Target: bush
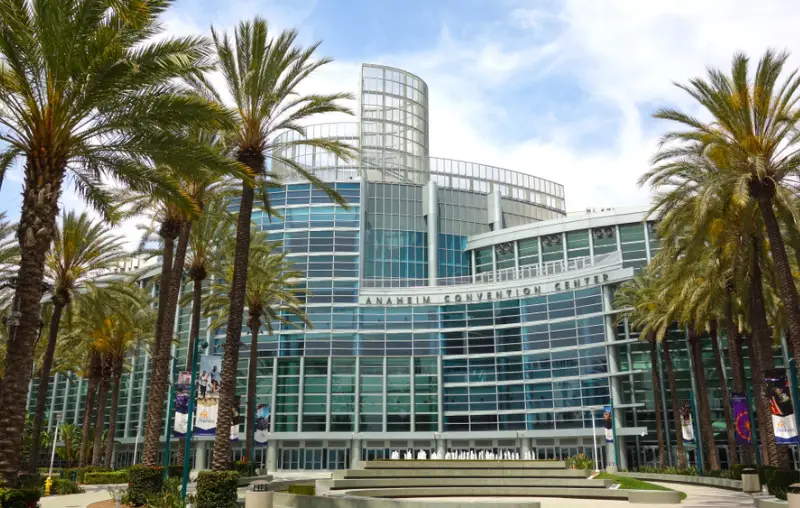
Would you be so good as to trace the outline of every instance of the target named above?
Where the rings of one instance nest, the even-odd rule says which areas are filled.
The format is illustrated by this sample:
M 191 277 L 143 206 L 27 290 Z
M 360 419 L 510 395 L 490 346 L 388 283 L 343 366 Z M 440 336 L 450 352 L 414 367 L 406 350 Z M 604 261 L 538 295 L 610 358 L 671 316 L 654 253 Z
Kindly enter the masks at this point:
M 183 473 L 183 466 L 182 464 L 180 465 L 169 465 L 168 468 L 168 474 L 167 472 L 168 477 L 173 478 L 181 478 Z
M 239 462 L 233 462 L 233 469 L 237 472 L 242 476 L 250 476 L 250 468 L 251 464 L 249 462 L 241 461 Z
M 223 471 L 219 472 L 211 471 L 204 471 L 199 473 L 197 482 L 196 503 L 196 508 L 238 508 L 237 497 L 238 499 L 237 491 L 239 474 L 235 471 Z
M 780 499 L 786 500 L 786 496 L 789 486 L 800 481 L 800 471 L 793 470 L 789 471 L 773 469 L 765 471 L 766 483 L 769 493 Z
M 69 468 L 60 470 L 60 478 L 74 481 L 78 483 L 85 483 L 85 475 L 89 473 L 108 472 L 113 470 L 104 467 L 92 466 L 87 466 L 82 468 Z
M 181 498 L 181 489 L 182 483 L 180 478 L 174 477 L 168 477 L 164 484 L 164 491 L 156 495 L 150 496 L 147 501 L 147 508 L 185 508 L 186 504 Z
M 36 489 L 34 488 L 42 489 L 45 481 L 45 476 L 37 472 L 38 473 L 22 473 L 18 475 L 18 482 L 17 487 L 20 489 Z
M 129 469 L 129 483 L 128 494 L 129 502 L 136 506 L 141 506 L 145 504 L 149 497 L 160 494 L 163 490 L 164 477 L 164 471 L 162 467 L 151 467 L 140 465 L 135 465 Z
M 129 481 L 130 474 L 128 470 L 119 470 L 121 471 L 93 472 L 85 473 L 84 478 L 82 483 L 89 485 L 106 484 L 113 484 L 128 483 Z
M 38 488 L 26 488 L 12 489 L 0 488 L 0 508 L 34 508 L 38 506 L 38 503 L 41 496 L 41 490 Z
M 82 492 L 82 489 L 74 482 L 70 480 L 66 479 L 55 478 L 52 483 L 50 492 L 54 495 L 59 495 L 74 494 Z

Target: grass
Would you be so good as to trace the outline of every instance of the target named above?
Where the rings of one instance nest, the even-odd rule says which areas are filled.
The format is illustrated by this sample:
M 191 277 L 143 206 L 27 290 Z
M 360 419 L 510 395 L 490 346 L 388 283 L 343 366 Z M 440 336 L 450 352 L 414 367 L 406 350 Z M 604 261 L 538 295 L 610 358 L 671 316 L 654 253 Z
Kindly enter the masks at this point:
M 630 490 L 651 490 L 668 491 L 675 490 L 669 488 L 632 478 L 624 477 L 602 472 L 597 475 L 594 479 L 602 479 L 611 480 L 620 485 L 619 489 Z M 685 493 L 681 492 L 681 501 L 687 497 Z

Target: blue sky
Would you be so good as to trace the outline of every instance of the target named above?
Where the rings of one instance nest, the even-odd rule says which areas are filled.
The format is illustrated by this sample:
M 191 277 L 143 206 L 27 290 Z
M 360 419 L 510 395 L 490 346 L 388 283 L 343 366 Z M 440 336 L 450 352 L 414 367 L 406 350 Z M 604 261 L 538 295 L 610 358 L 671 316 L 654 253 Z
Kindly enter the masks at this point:
M 296 27 L 304 44 L 322 39 L 321 53 L 336 59 L 309 82 L 308 88 L 320 91 L 357 91 L 359 64 L 367 61 L 404 68 L 423 78 L 430 88 L 431 154 L 507 167 L 564 183 L 568 210 L 647 204 L 649 191 L 636 185 L 667 126 L 650 118 L 657 106 L 674 106 L 694 112 L 694 105 L 671 83 L 702 74 L 707 65 L 726 68 L 734 51 L 744 50 L 756 59 L 768 47 L 796 49 L 800 13 L 791 0 L 702 0 L 661 2 L 653 0 L 370 0 L 178 0 L 163 20 L 168 34 L 206 33 L 210 25 L 228 30 L 240 19 L 257 15 L 267 18 L 275 30 Z M 0 193 L 0 208 L 18 216 L 20 184 L 18 171 L 8 177 Z M 79 200 L 68 190 L 64 196 L 65 207 L 83 208 Z

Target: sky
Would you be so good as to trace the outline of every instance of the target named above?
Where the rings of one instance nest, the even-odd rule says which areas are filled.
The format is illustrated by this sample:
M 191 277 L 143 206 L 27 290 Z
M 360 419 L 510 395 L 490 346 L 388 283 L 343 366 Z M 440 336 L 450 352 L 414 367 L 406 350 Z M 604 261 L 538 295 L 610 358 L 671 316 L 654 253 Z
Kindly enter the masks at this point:
M 756 61 L 767 48 L 795 51 L 789 67 L 800 67 L 797 28 L 800 24 L 800 11 L 792 0 L 493 0 L 178 0 L 164 18 L 165 34 L 209 33 L 209 26 L 230 31 L 239 20 L 258 15 L 267 19 L 273 31 L 296 27 L 302 45 L 322 41 L 319 53 L 335 59 L 307 82 L 306 91 L 357 93 L 360 64 L 366 62 L 403 68 L 422 78 L 429 85 L 430 155 L 471 161 L 512 169 L 563 183 L 568 211 L 648 204 L 650 189 L 637 187 L 637 178 L 648 169 L 660 137 L 670 126 L 651 117 L 659 107 L 672 107 L 702 115 L 688 96 L 674 85 L 704 74 L 708 65 L 729 71 L 732 55 L 743 50 Z M 19 168 L 8 175 L 0 193 L 0 208 L 13 218 L 19 215 L 21 177 Z M 62 197 L 65 208 L 82 210 L 86 208 L 70 189 Z M 122 232 L 132 238 L 136 230 L 128 223 Z

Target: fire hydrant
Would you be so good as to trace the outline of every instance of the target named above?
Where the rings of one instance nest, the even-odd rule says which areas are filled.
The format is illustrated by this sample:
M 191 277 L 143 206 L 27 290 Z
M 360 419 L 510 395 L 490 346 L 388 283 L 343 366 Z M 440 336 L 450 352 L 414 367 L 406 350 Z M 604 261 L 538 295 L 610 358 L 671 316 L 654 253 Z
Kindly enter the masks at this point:
M 44 495 L 49 497 L 52 484 L 52 479 L 48 476 L 45 481 L 44 484 Z

